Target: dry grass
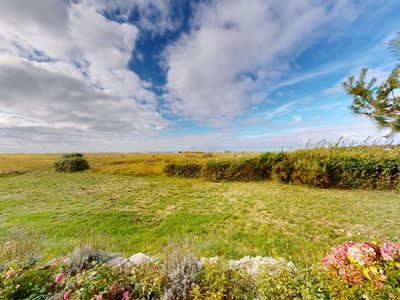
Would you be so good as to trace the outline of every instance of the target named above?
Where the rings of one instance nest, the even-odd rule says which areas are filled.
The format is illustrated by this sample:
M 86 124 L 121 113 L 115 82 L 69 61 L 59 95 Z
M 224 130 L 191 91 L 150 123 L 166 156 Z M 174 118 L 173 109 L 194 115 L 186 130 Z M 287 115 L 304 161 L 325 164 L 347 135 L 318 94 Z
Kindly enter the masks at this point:
M 157 175 L 161 174 L 165 165 L 170 162 L 197 162 L 201 163 L 206 161 L 211 158 L 224 159 L 243 157 L 251 157 L 257 155 L 256 153 L 214 153 L 192 152 L 185 152 L 181 153 L 93 153 L 85 154 L 93 172 L 108 174 Z M 50 170 L 55 162 L 61 157 L 61 154 L 0 154 L 0 174 L 24 173 L 36 170 Z

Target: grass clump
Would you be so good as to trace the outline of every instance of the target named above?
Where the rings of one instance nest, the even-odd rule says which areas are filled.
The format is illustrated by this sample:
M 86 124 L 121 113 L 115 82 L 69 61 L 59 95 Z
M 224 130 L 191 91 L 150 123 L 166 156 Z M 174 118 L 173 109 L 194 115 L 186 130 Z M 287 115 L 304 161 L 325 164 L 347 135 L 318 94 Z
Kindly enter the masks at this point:
M 90 167 L 87 161 L 83 156 L 82 154 L 78 153 L 72 153 L 70 154 L 65 154 L 62 159 L 54 164 L 54 167 L 57 172 L 66 172 L 68 173 L 77 172 L 89 169 Z

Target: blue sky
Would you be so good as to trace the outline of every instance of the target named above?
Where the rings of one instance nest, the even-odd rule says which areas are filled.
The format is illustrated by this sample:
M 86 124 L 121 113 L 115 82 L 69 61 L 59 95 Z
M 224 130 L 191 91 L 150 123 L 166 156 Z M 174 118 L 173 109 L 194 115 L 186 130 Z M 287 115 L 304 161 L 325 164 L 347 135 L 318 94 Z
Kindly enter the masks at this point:
M 361 141 L 368 137 L 383 137 L 387 132 L 377 130 L 372 122 L 362 117 L 352 115 L 348 108 L 352 100 L 340 89 L 340 84 L 349 74 L 357 74 L 362 67 L 369 67 L 371 75 L 383 80 L 397 62 L 387 49 L 387 43 L 400 29 L 400 2 L 377 0 L 358 1 L 354 0 L 323 1 L 309 0 L 288 1 L 268 0 L 210 0 L 206 1 L 170 0 L 56 0 L 40 0 L 29 2 L 22 0 L 0 0 L 0 142 L 0 152 L 125 151 L 167 151 L 190 150 L 219 151 L 256 151 L 297 148 L 305 145 L 309 139 L 315 142 L 325 139 L 336 141 L 342 136 L 349 140 Z

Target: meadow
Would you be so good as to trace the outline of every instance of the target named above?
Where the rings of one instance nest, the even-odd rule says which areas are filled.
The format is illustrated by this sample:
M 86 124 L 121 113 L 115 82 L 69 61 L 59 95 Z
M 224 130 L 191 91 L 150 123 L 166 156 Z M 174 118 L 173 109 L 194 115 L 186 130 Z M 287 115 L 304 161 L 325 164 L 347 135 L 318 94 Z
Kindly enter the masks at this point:
M 90 244 L 97 248 L 126 255 L 142 252 L 154 255 L 163 251 L 166 246 L 176 243 L 189 244 L 201 256 L 219 256 L 231 259 L 251 255 L 281 257 L 303 265 L 318 263 L 331 248 L 347 240 L 399 241 L 400 223 L 400 195 L 395 191 L 384 191 L 361 189 L 324 189 L 308 187 L 304 185 L 286 184 L 270 181 L 230 182 L 211 182 L 202 178 L 196 179 L 166 177 L 162 171 L 168 163 L 188 162 L 205 163 L 211 159 L 254 158 L 256 153 L 189 153 L 116 154 L 85 154 L 92 169 L 83 172 L 67 174 L 54 172 L 52 165 L 62 155 L 58 154 L 0 154 L 0 237 L 3 242 L 11 239 L 29 241 L 30 246 L 39 250 L 44 261 L 59 255 L 64 255 L 79 245 Z M 398 150 L 386 151 L 371 148 L 365 157 L 378 156 L 396 157 Z

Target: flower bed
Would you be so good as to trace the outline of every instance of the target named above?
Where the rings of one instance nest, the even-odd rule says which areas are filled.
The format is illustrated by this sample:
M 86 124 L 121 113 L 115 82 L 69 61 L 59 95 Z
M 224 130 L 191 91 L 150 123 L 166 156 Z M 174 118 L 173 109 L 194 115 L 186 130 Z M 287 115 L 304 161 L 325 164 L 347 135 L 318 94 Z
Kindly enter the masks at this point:
M 322 259 L 322 266 L 304 267 L 296 267 L 293 263 L 269 257 L 245 257 L 239 260 L 227 261 L 217 257 L 200 259 L 192 255 L 177 251 L 162 259 L 138 253 L 129 258 L 96 251 L 89 247 L 77 249 L 68 255 L 54 260 L 44 265 L 38 265 L 36 260 L 31 257 L 19 258 L 13 257 L 13 242 L 8 242 L 0 248 L 0 299 L 101 299 L 286 299 L 400 299 L 400 243 L 385 242 L 379 245 L 369 242 L 359 243 L 347 242 L 335 248 Z

